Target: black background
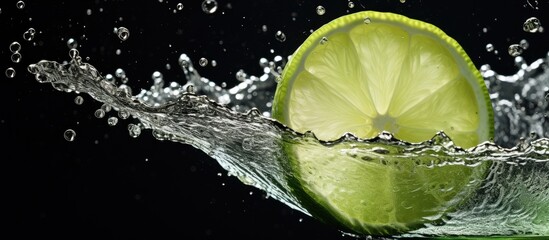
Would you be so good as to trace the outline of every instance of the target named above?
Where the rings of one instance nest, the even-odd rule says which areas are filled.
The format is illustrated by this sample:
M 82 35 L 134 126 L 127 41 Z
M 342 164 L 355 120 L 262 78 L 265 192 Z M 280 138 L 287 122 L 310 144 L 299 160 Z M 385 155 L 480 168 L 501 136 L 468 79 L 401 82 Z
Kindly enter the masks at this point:
M 114 127 L 109 127 L 104 119 L 94 118 L 93 111 L 101 105 L 84 94 L 84 104 L 79 106 L 74 103 L 75 94 L 60 93 L 47 84 L 39 84 L 26 70 L 27 65 L 43 59 L 62 61 L 68 60 L 67 38 L 75 38 L 79 44 L 80 54 L 104 74 L 113 73 L 118 68 L 124 69 L 134 90 L 150 86 L 153 71 L 161 71 L 167 80 L 183 81 L 182 71 L 178 68 L 177 59 L 181 53 L 187 53 L 195 63 L 202 57 L 217 61 L 217 66 L 198 67 L 202 75 L 216 81 L 235 84 L 235 72 L 242 68 L 250 74 L 260 75 L 259 57 L 271 59 L 276 55 L 286 56 L 292 53 L 309 34 L 310 30 L 346 13 L 367 10 L 395 12 L 435 24 L 460 43 L 477 66 L 488 63 L 498 72 L 508 74 L 516 71 L 512 58 L 507 53 L 507 46 L 525 39 L 531 44 L 523 55 L 528 62 L 547 55 L 549 48 L 548 33 L 525 33 L 521 24 L 529 17 L 535 16 L 548 25 L 549 0 L 483 1 L 431 1 L 409 0 L 405 3 L 398 1 L 353 1 L 356 7 L 349 9 L 346 1 L 277 1 L 273 0 L 233 1 L 218 0 L 219 8 L 213 15 L 201 11 L 201 1 L 99 1 L 26 1 L 25 9 L 16 9 L 16 1 L 1 1 L 0 25 L 1 97 L 0 128 L 3 141 L 1 147 L 2 198 L 9 201 L 1 207 L 8 224 L 4 226 L 16 235 L 8 239 L 34 236 L 43 238 L 156 239 L 353 239 L 332 228 L 265 196 L 262 191 L 247 186 L 230 176 L 211 158 L 190 146 L 156 140 L 147 131 L 135 140 L 129 136 L 125 127 L 131 120 L 124 120 Z M 9 44 L 14 41 L 21 43 L 23 60 L 20 64 L 10 62 Z M 130 38 L 122 43 L 113 32 L 113 27 L 126 26 L 130 31 Z M 73 142 L 64 141 L 63 132 L 70 127 L 78 134 Z M 31 26 L 38 32 L 30 43 L 21 36 Z M 18 74 L 10 80 L 2 72 L 12 66 Z M 276 41 L 275 34 L 279 29 L 288 36 L 285 42 Z M 500 54 L 488 53 L 484 47 L 491 42 Z M 322 4 L 327 10 L 322 16 L 316 14 L 315 8 Z M 178 2 L 184 3 L 184 10 L 173 12 Z M 261 25 L 266 25 L 269 29 L 263 33 Z

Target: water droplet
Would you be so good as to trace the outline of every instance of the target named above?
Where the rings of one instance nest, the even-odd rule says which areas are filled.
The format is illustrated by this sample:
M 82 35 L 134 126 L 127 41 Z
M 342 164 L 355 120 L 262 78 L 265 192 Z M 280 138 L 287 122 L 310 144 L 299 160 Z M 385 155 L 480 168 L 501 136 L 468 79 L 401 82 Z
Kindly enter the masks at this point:
M 12 54 L 11 57 L 11 61 L 14 63 L 19 63 L 21 61 L 22 55 L 18 52 L 16 52 Z
M 519 43 L 520 47 L 525 50 L 528 49 L 529 45 L 528 41 L 524 39 L 522 39 Z
M 74 49 L 78 47 L 78 44 L 76 40 L 72 38 L 71 38 L 67 40 L 67 47 L 70 49 Z
M 16 73 L 16 71 L 11 67 L 10 67 L 6 69 L 5 73 L 8 78 L 14 78 Z
M 195 93 L 195 89 L 194 85 L 190 84 L 192 85 L 188 85 L 185 90 L 187 91 L 185 92 L 189 94 L 193 94 Z
M 23 1 L 19 1 L 16 3 L 16 7 L 19 9 L 23 9 L 25 6 L 25 2 Z
M 348 7 L 350 8 L 354 8 L 355 6 L 354 2 L 350 1 L 349 3 L 348 1 Z
M 489 43 L 486 45 L 486 50 L 487 52 L 491 52 L 495 49 L 494 48 L 493 44 Z
M 88 16 L 92 15 L 92 10 L 91 9 L 88 9 L 87 8 L 86 13 Z
M 276 32 L 275 37 L 278 41 L 282 42 L 286 41 L 286 36 L 283 32 L 279 30 L 279 31 Z
M 141 127 L 138 125 L 130 123 L 129 125 L 128 123 L 128 131 L 130 136 L 134 138 L 137 138 L 141 133 Z
M 13 53 L 19 52 L 21 50 L 21 46 L 20 43 L 16 42 L 12 42 L 9 47 L 10 51 Z
M 217 1 L 213 0 L 204 0 L 202 3 L 202 9 L 205 13 L 210 14 L 215 13 L 218 7 L 218 5 Z
M 364 23 L 366 24 L 370 24 L 371 23 L 371 19 L 369 17 L 365 17 L 367 18 L 364 18 Z
M 27 41 L 32 41 L 34 38 L 34 33 L 32 33 L 32 32 L 28 30 L 24 32 L 23 35 L 23 39 Z
M 27 69 L 29 73 L 34 74 L 38 73 L 38 69 L 36 65 L 37 64 L 31 64 L 27 66 Z
M 320 44 L 323 45 L 327 43 L 328 42 L 328 38 L 326 37 L 322 37 L 320 41 Z
M 262 25 L 262 30 L 263 32 L 267 32 L 268 28 L 267 25 Z
M 523 49 L 520 45 L 516 44 L 511 44 L 508 48 L 508 53 L 513 57 L 515 57 L 521 55 L 523 53 Z
M 98 109 L 94 112 L 94 116 L 97 118 L 103 118 L 105 115 L 105 111 L 102 109 Z
M 123 27 L 119 27 L 117 28 L 116 29 L 116 33 L 118 36 L 120 40 L 125 41 L 129 38 L 130 34 L 129 30 L 127 28 Z
M 34 35 L 36 32 L 37 31 L 33 28 L 29 28 L 27 31 L 31 34 Z
M 401 3 L 405 3 L 407 1 L 405 0 L 400 0 Z
M 78 50 L 73 48 L 74 49 L 70 49 L 69 52 L 69 57 L 72 59 L 74 59 L 79 56 L 79 52 Z
M 71 129 L 66 129 L 68 130 L 65 130 L 63 135 L 65 140 L 70 142 L 74 141 L 76 134 L 76 132 L 75 131 Z
M 162 72 L 161 74 L 159 71 L 154 71 L 151 77 L 153 81 L 154 85 L 155 86 L 160 88 L 163 87 L 164 84 Z
M 203 57 L 199 59 L 199 65 L 203 67 L 204 67 L 208 64 L 208 60 L 205 58 Z
M 75 104 L 80 105 L 82 105 L 84 101 L 83 97 L 81 96 L 76 96 L 74 100 Z
M 112 107 L 110 105 L 104 104 L 101 106 L 101 108 L 106 114 L 106 112 L 110 112 L 112 109 Z
M 180 11 L 183 10 L 184 6 L 182 3 L 178 3 L 176 7 L 176 9 Z
M 120 119 L 128 119 L 130 115 L 130 113 L 126 111 L 122 110 L 118 112 L 118 115 Z
M 535 17 L 530 17 L 524 22 L 523 26 L 523 30 L 527 32 L 531 32 L 532 33 L 537 32 L 540 30 L 541 24 L 539 20 Z
M 119 68 L 118 67 L 115 71 L 115 76 L 119 78 L 122 78 L 126 76 L 125 71 L 123 69 Z
M 243 71 L 245 70 L 241 69 L 237 71 L 236 75 L 236 79 L 240 81 L 245 81 L 247 76 L 247 74 Z
M 111 126 L 115 126 L 118 122 L 118 118 L 113 116 L 114 117 L 109 117 L 107 120 L 108 125 Z
M 212 67 L 216 67 L 217 65 L 217 64 L 216 60 L 212 60 L 211 63 Z
M 326 11 L 326 9 L 322 6 L 320 5 L 316 7 L 316 13 L 319 15 L 324 15 Z
M 181 54 L 178 60 L 179 65 L 184 68 L 186 69 L 190 67 L 190 61 L 189 57 L 185 54 Z

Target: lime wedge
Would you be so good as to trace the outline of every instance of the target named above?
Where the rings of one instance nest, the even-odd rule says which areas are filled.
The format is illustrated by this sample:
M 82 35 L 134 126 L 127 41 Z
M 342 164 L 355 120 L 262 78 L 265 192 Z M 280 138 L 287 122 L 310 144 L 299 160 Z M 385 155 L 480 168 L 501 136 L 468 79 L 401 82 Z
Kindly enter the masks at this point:
M 493 137 L 493 113 L 487 89 L 481 75 L 460 45 L 436 26 L 393 13 L 365 11 L 344 16 L 329 22 L 311 34 L 292 56 L 285 68 L 275 94 L 273 106 L 273 117 L 298 132 L 312 131 L 320 140 L 335 140 L 348 132 L 362 138 L 373 138 L 383 131 L 392 132 L 396 138 L 410 142 L 422 142 L 430 139 L 439 131 L 443 131 L 459 146 L 467 149 Z M 463 200 L 484 175 L 487 168 L 484 163 L 475 167 L 460 165 L 430 168 L 416 168 L 412 160 L 372 154 L 373 161 L 365 161 L 328 152 L 337 151 L 337 147 L 326 152 L 310 151 L 299 144 L 285 147 L 289 156 L 295 192 L 314 216 L 358 233 L 375 234 L 390 234 L 404 232 L 437 220 Z M 415 159 L 420 162 L 426 159 Z

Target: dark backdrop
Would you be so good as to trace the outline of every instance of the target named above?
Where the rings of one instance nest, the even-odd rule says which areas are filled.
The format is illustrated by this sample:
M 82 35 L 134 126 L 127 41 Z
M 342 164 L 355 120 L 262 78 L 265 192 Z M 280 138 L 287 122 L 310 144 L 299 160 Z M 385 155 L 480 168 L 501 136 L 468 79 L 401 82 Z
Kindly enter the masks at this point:
M 487 62 L 500 73 L 513 73 L 516 69 L 506 49 L 511 44 L 526 39 L 531 45 L 522 55 L 530 62 L 545 55 L 549 49 L 547 33 L 527 33 L 522 30 L 524 20 L 534 15 L 549 26 L 548 0 L 482 1 L 409 1 L 354 0 L 355 7 L 350 9 L 346 0 L 334 1 L 218 0 L 219 8 L 214 14 L 206 14 L 200 10 L 201 1 L 152 0 L 148 1 L 25 1 L 25 9 L 17 9 L 15 0 L 0 2 L 1 96 L 3 107 L 0 113 L 3 189 L 2 197 L 10 202 L 2 207 L 9 228 L 17 239 L 28 236 L 79 239 L 94 237 L 102 239 L 345 239 L 337 229 L 323 224 L 272 199 L 266 198 L 263 192 L 240 183 L 236 178 L 227 176 L 225 171 L 211 158 L 190 146 L 155 140 L 148 131 L 136 139 L 129 137 L 126 130 L 127 120 L 114 127 L 107 126 L 106 119 L 96 119 L 92 112 L 101 105 L 84 94 L 84 105 L 74 105 L 75 94 L 60 93 L 47 84 L 40 84 L 25 70 L 27 65 L 42 59 L 61 61 L 68 60 L 67 39 L 74 38 L 78 42 L 81 55 L 106 75 L 122 67 L 129 78 L 129 85 L 137 89 L 150 85 L 153 71 L 161 71 L 168 80 L 184 79 L 176 61 L 180 53 L 187 53 L 196 63 L 201 56 L 216 61 L 217 67 L 198 68 L 202 75 L 219 82 L 235 83 L 235 72 L 242 68 L 251 74 L 260 75 L 259 57 L 287 56 L 292 53 L 308 35 L 310 30 L 348 12 L 371 10 L 396 12 L 437 25 L 461 44 L 478 67 Z M 17 64 L 10 62 L 9 44 L 14 41 L 21 42 L 23 61 Z M 120 26 L 130 29 L 130 38 L 123 43 L 112 33 L 113 28 Z M 74 142 L 64 141 L 63 132 L 70 127 L 78 133 Z M 38 32 L 32 42 L 24 41 L 22 35 L 31 26 Z M 6 78 L 3 72 L 7 67 L 14 67 L 17 73 L 14 79 Z M 288 38 L 284 43 L 274 38 L 276 30 L 282 30 Z M 500 54 L 488 53 L 484 47 L 491 42 Z M 315 11 L 317 5 L 323 5 L 327 12 L 320 17 Z M 178 2 L 184 3 L 184 10 L 173 12 Z M 266 25 L 268 30 L 263 33 L 261 25 Z

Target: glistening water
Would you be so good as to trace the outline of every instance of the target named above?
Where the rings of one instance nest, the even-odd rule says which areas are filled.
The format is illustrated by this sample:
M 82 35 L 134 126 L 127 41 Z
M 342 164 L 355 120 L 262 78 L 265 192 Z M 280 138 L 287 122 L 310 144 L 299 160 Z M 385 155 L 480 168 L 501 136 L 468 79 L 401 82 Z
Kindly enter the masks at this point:
M 154 138 L 189 144 L 207 153 L 232 175 L 237 176 L 242 182 L 263 190 L 272 197 L 298 210 L 308 213 L 291 191 L 287 181 L 292 173 L 286 165 L 290 161 L 284 145 L 298 144 L 333 158 L 347 154 L 353 149 L 362 149 L 354 152 L 354 158 L 370 157 L 373 151 L 394 157 L 415 159 L 427 157 L 435 159 L 430 164 L 441 166 L 455 164 L 473 165 L 485 161 L 492 162 L 492 167 L 482 186 L 466 205 L 451 214 L 450 220 L 440 226 L 429 225 L 413 232 L 426 235 L 507 235 L 511 234 L 542 235 L 549 234 L 549 180 L 546 175 L 549 171 L 549 139 L 535 137 L 543 134 L 548 125 L 544 120 L 548 105 L 544 98 L 549 84 L 547 58 L 538 60 L 530 64 L 524 62 L 520 57 L 515 59 L 520 68 L 514 76 L 502 76 L 491 70 L 487 64 L 482 67 L 483 74 L 490 86 L 493 103 L 496 110 L 496 143 L 483 143 L 471 149 L 462 149 L 454 145 L 448 137 L 441 133 L 433 136 L 433 140 L 417 144 L 405 143 L 395 139 L 388 133 L 383 133 L 373 139 L 359 139 L 350 133 L 333 142 L 321 142 L 312 134 L 295 132 L 275 120 L 265 117 L 268 112 L 255 106 L 267 106 L 262 96 L 254 103 L 254 95 L 271 96 L 277 75 L 274 62 L 264 60 L 265 76 L 244 78 L 243 83 L 232 89 L 224 89 L 198 74 L 189 58 L 184 54 L 180 56 L 179 63 L 187 78 L 187 83 L 169 82 L 165 88 L 162 76 L 157 76 L 151 88 L 135 95 L 127 85 L 115 83 L 106 79 L 91 65 L 82 61 L 81 57 L 73 51 L 72 60 L 64 64 L 46 60 L 30 65 L 28 69 L 40 83 L 50 83 L 58 91 L 85 93 L 116 110 L 122 120 L 131 117 L 138 119 L 140 123 L 128 125 L 129 134 L 137 138 L 143 130 L 151 130 Z M 228 108 L 234 100 L 248 99 L 235 105 L 242 109 L 250 109 L 244 113 Z M 511 140 L 518 140 L 517 145 L 511 148 L 500 147 Z M 531 137 L 522 138 L 517 133 L 530 132 Z M 520 92 L 519 98 L 505 91 Z M 386 146 L 392 150 L 379 151 Z M 524 101 L 527 105 L 528 111 L 524 110 Z
M 299 211 L 309 214 L 290 190 L 287 180 L 292 173 L 288 168 L 288 157 L 282 146 L 290 144 L 299 145 L 330 157 L 345 157 L 360 158 L 372 156 L 391 158 L 425 158 L 427 152 L 432 161 L 424 167 L 442 167 L 453 164 L 472 166 L 485 161 L 492 163 L 489 174 L 475 194 L 441 224 L 426 226 L 410 233 L 405 236 L 443 235 L 549 235 L 549 153 L 549 140 L 547 136 L 547 96 L 549 89 L 549 52 L 539 52 L 539 58 L 529 62 L 519 56 L 514 58 L 515 68 L 512 74 L 498 74 L 498 69 L 492 69 L 488 63 L 479 67 L 490 90 L 492 103 L 494 107 L 496 135 L 493 143 L 484 143 L 470 149 L 462 149 L 452 144 L 451 140 L 441 133 L 433 133 L 433 139 L 422 143 L 407 143 L 393 138 L 390 134 L 384 133 L 373 139 L 359 139 L 350 134 L 332 142 L 319 141 L 312 134 L 295 132 L 274 120 L 268 118 L 271 100 L 279 71 L 284 66 L 286 57 L 260 58 L 257 63 L 263 75 L 255 76 L 247 74 L 248 69 L 236 72 L 236 77 L 240 82 L 233 87 L 224 86 L 214 79 L 210 80 L 200 75 L 189 56 L 184 53 L 179 56 L 178 64 L 186 79 L 177 81 L 167 81 L 160 72 L 152 74 L 154 82 L 147 90 L 132 92 L 131 83 L 125 83 L 124 74 L 104 75 L 93 66 L 93 61 L 84 61 L 77 50 L 71 50 L 68 62 L 42 60 L 27 67 L 39 83 L 49 83 L 57 90 L 70 93 L 87 94 L 105 105 L 94 113 L 100 117 L 113 108 L 119 116 L 108 118 L 109 123 L 115 125 L 118 120 L 135 119 L 134 123 L 128 125 L 129 135 L 133 137 L 149 132 L 158 140 L 172 141 L 190 145 L 206 153 L 218 162 L 229 174 L 237 177 L 244 183 L 265 191 L 269 196 Z M 122 41 L 130 37 L 118 28 L 117 33 Z M 197 59 L 198 65 L 206 65 L 207 59 Z M 74 137 L 70 131 L 64 136 L 70 140 Z M 334 153 L 333 148 L 341 149 Z

